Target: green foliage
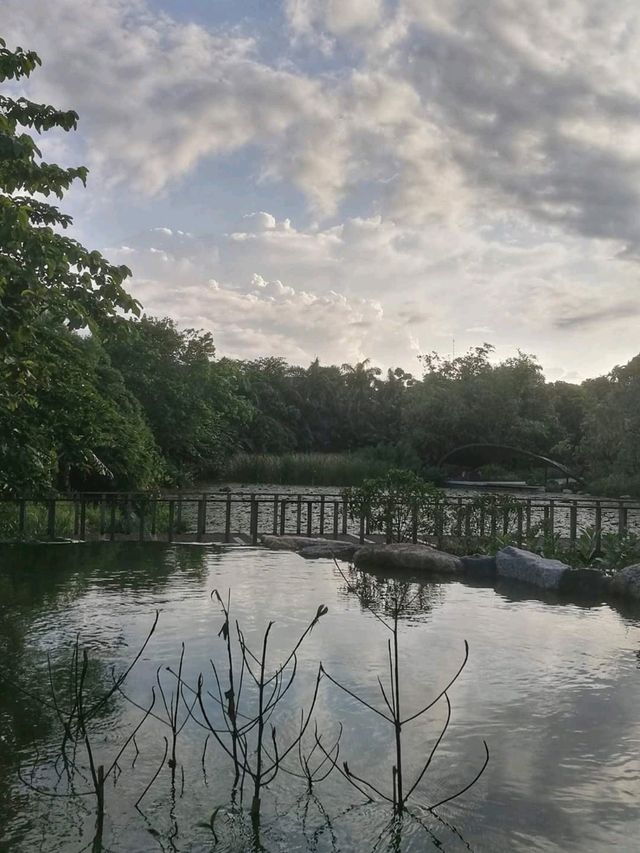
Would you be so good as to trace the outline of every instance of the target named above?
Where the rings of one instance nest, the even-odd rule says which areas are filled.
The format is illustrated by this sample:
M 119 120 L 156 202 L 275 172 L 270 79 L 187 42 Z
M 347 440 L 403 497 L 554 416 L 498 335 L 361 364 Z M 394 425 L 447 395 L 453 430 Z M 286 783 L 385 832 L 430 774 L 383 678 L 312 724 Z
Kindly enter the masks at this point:
M 138 321 L 115 320 L 111 322 L 104 345 L 112 364 L 122 375 L 126 388 L 139 402 L 166 463 L 171 479 L 180 484 L 191 481 L 195 476 L 213 476 L 218 474 L 225 459 L 237 445 L 237 435 L 250 421 L 254 411 L 238 393 L 239 380 L 238 368 L 230 361 L 214 361 L 215 350 L 211 334 L 190 329 L 181 332 L 169 318 L 160 320 L 144 316 Z
M 71 223 L 71 218 L 37 196 L 62 198 L 74 180 L 87 181 L 84 167 L 66 169 L 43 161 L 35 141 L 23 128 L 41 133 L 51 129 L 74 130 L 79 116 L 75 113 L 0 94 L 0 492 L 19 489 L 42 490 L 50 486 L 56 472 L 55 448 L 47 444 L 48 426 L 28 414 L 40 405 L 40 391 L 56 373 L 58 365 L 50 360 L 48 346 L 43 346 L 40 333 L 44 321 L 69 330 L 87 328 L 96 331 L 101 323 L 119 311 L 138 312 L 138 303 L 124 291 L 122 283 L 129 274 L 128 268 L 112 266 L 97 251 L 90 251 L 62 233 Z M 28 77 L 40 62 L 36 54 L 19 48 L 11 52 L 0 39 L 0 82 Z
M 370 532 L 384 532 L 389 542 L 399 542 L 412 539 L 414 531 L 421 535 L 433 535 L 437 527 L 445 494 L 413 472 L 401 469 L 392 469 L 382 477 L 366 479 L 361 486 L 347 491 L 349 510 L 352 519 L 368 518 Z
M 587 397 L 586 412 L 579 451 L 595 489 L 605 494 L 640 494 L 640 356 L 636 356 L 626 366 L 614 368 L 609 376 L 587 381 L 584 385 Z

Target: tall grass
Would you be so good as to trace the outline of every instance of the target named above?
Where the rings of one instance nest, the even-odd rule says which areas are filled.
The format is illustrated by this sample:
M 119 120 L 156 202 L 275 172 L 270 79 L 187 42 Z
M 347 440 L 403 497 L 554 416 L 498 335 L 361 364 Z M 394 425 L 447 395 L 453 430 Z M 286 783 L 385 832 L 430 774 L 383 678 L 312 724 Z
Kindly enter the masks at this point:
M 231 458 L 222 473 L 220 478 L 228 482 L 247 483 L 266 483 L 282 485 L 341 486 L 360 485 L 365 478 L 383 476 L 392 468 L 398 465 L 391 460 L 385 460 L 361 453 L 289 453 L 280 455 L 272 454 L 258 454 L 240 453 Z

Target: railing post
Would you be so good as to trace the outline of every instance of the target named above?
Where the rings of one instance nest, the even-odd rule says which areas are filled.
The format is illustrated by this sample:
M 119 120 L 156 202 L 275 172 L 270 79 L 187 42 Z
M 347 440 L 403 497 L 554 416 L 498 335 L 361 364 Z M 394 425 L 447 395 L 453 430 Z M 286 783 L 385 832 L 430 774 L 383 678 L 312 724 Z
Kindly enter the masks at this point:
M 519 546 L 523 545 L 522 544 L 523 538 L 523 506 L 519 503 L 517 507 L 517 541 Z
M 412 516 L 411 539 L 413 544 L 417 544 L 418 540 L 418 510 L 417 505 L 414 501 L 412 508 Z
M 286 499 L 282 499 L 280 506 L 280 535 L 284 535 L 285 531 L 286 513 L 286 506 L 287 502 Z
M 306 528 L 307 536 L 312 536 L 312 527 L 313 505 L 313 501 L 307 501 L 307 507 Z
M 77 497 L 78 496 L 74 496 L 74 521 L 73 534 L 75 538 L 79 536 L 80 510 L 80 506 Z
M 201 498 L 198 502 L 197 517 L 197 540 L 201 541 L 203 536 L 204 522 L 204 511 L 205 503 Z
M 116 515 L 116 499 L 114 495 L 111 499 L 110 512 L 110 541 L 114 541 L 115 537 Z
M 225 513 L 225 521 L 224 542 L 229 543 L 231 539 L 231 494 L 229 491 L 226 498 Z
M 435 523 L 435 529 L 438 549 L 442 548 L 444 532 L 444 526 L 446 511 L 446 503 L 444 500 L 442 504 L 436 503 L 434 501 Z
M 50 499 L 48 503 L 47 530 L 47 535 L 50 540 L 55 538 L 56 505 L 55 499 Z
M 251 497 L 250 524 L 250 530 L 251 544 L 256 545 L 258 541 L 258 503 L 256 500 L 254 494 Z
M 573 500 L 570 507 L 570 542 L 572 546 L 575 545 L 577 538 L 577 506 L 575 500 Z
M 346 536 L 348 532 L 348 500 L 346 495 L 344 494 L 342 504 L 342 534 Z
M 139 509 L 139 528 L 138 537 L 140 542 L 144 541 L 145 516 L 144 503 L 144 498 L 142 498 Z
M 106 494 L 102 493 L 100 497 L 100 537 L 104 536 L 106 528 Z
M 531 504 L 531 500 L 529 497 L 526 501 L 526 514 L 525 529 L 527 538 L 530 534 L 531 530 L 531 513 L 532 509 Z
M 150 530 L 151 535 L 155 537 L 156 533 L 157 525 L 157 499 L 153 498 L 151 507 L 151 511 Z
M 182 505 L 183 503 L 182 488 L 178 489 L 177 514 L 177 520 L 176 520 L 178 531 L 182 531 Z
M 552 498 L 549 503 L 549 517 L 550 531 L 552 537 L 555 532 L 555 502 Z
M 320 499 L 320 512 L 319 533 L 320 537 L 324 535 L 325 510 L 325 496 L 321 494 Z
M 168 520 L 167 541 L 172 543 L 174 536 L 174 523 L 175 505 L 175 501 L 173 498 L 169 500 L 169 513 Z
M 86 499 L 84 494 L 81 499 L 80 514 L 80 538 L 84 541 L 86 538 Z
M 202 518 L 201 535 L 203 538 L 206 534 L 207 526 L 207 497 L 206 493 L 203 493 L 201 498 L 202 502 Z
M 339 507 L 340 505 L 338 501 L 333 501 L 333 535 L 334 539 L 337 539 L 339 534 Z
M 619 536 L 624 536 L 627 530 L 627 509 L 624 503 L 620 500 L 618 507 L 618 532 Z
M 297 497 L 296 518 L 296 534 L 299 535 L 301 534 L 302 512 L 302 495 L 298 493 Z
M 273 534 L 276 535 L 278 534 L 278 515 L 279 495 L 275 493 L 273 500 Z
M 491 503 L 490 516 L 490 521 L 491 539 L 494 540 L 497 538 L 497 513 L 496 498 L 492 497 Z

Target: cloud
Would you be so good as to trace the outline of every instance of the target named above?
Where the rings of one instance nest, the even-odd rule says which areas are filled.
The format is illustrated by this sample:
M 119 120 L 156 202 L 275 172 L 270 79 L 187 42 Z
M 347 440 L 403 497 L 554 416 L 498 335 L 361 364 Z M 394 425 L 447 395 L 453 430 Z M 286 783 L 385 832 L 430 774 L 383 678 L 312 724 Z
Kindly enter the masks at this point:
M 155 194 L 190 172 L 203 159 L 255 145 L 262 153 L 262 178 L 289 182 L 302 189 L 316 213 L 333 216 L 357 186 L 366 186 L 387 215 L 412 224 L 461 218 L 488 207 L 520 213 L 579 235 L 619 240 L 621 250 L 636 251 L 640 240 L 640 132 L 636 123 L 640 108 L 640 14 L 632 0 L 566 0 L 561 9 L 549 2 L 524 5 L 507 0 L 471 4 L 463 0 L 285 0 L 281 7 L 294 37 L 306 36 L 305 54 L 313 53 L 315 40 L 327 37 L 350 56 L 323 70 L 307 71 L 292 41 L 290 58 L 264 56 L 255 33 L 235 27 L 210 29 L 156 12 L 142 0 L 58 0 L 53 17 L 45 0 L 4 0 L 4 15 L 11 37 L 36 46 L 47 62 L 32 88 L 80 111 L 91 164 L 106 181 L 132 182 L 138 190 Z
M 139 232 L 117 241 L 115 256 L 134 268 L 136 292 L 150 309 L 215 329 L 222 349 L 245 354 L 276 352 L 301 360 L 318 353 L 338 361 L 368 355 L 388 363 L 399 363 L 441 342 L 444 329 L 461 349 L 489 337 L 505 355 L 519 345 L 561 370 L 598 371 L 633 354 L 638 343 L 629 319 L 638 317 L 637 264 L 640 253 L 640 11 L 632 0 L 571 0 L 525 4 L 513 0 L 284 0 L 275 8 L 277 37 L 268 34 L 262 18 L 190 22 L 188 3 L 178 19 L 141 0 L 57 0 L 53 15 L 46 0 L 3 0 L 6 38 L 40 50 L 45 65 L 23 88 L 28 95 L 80 111 L 79 155 L 92 169 L 92 215 L 99 229 L 101 209 L 137 203 L 143 212 Z M 209 167 L 236 151 L 252 158 L 244 188 L 226 217 Z M 197 229 L 179 222 L 192 194 L 204 208 Z M 66 159 L 68 142 L 55 135 L 44 143 L 48 157 Z M 246 185 L 260 190 L 260 201 L 247 200 Z
M 640 316 L 640 302 L 623 301 L 614 305 L 602 304 L 598 306 L 591 305 L 586 308 L 582 307 L 576 310 L 571 308 L 565 309 L 565 313 L 555 318 L 554 325 L 560 329 L 578 330 L 599 325 L 609 325 L 612 321 L 623 320 L 627 323 L 629 319 Z

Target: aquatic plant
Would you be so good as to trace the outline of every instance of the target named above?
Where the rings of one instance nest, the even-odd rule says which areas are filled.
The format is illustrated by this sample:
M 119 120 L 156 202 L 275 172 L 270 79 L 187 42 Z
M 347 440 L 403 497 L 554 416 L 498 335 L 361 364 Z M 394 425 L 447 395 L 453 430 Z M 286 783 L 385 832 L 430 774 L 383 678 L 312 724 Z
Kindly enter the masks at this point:
M 385 604 L 385 615 L 381 615 L 371 604 L 368 597 L 359 596 L 363 605 L 384 627 L 391 635 L 387 642 L 388 660 L 388 680 L 386 690 L 381 677 L 376 678 L 386 710 L 382 710 L 368 702 L 321 667 L 323 674 L 336 686 L 371 712 L 379 716 L 392 726 L 394 734 L 395 760 L 391 767 L 391 790 L 383 791 L 377 780 L 375 784 L 354 771 L 345 760 L 339 770 L 348 782 L 368 799 L 372 799 L 371 793 L 392 805 L 394 815 L 401 816 L 405 812 L 407 804 L 430 767 L 434 757 L 448 729 L 451 717 L 451 705 L 448 694 L 467 664 L 469 653 L 468 643 L 464 640 L 464 655 L 460 666 L 442 689 L 419 710 L 407 713 L 403 707 L 400 669 L 399 618 L 410 610 L 418 591 L 413 591 L 410 584 L 395 580 L 389 584 Z M 403 753 L 403 732 L 408 724 L 421 718 L 442 700 L 446 701 L 446 720 L 418 774 L 408 784 L 405 776 Z M 489 760 L 489 748 L 484 740 L 485 757 L 481 767 L 469 782 L 456 791 L 427 806 L 432 811 L 460 796 L 470 789 L 484 773 Z M 334 564 L 350 592 L 359 595 L 358 581 L 349 580 L 337 561 Z M 315 741 L 326 756 L 330 757 L 319 739 Z

